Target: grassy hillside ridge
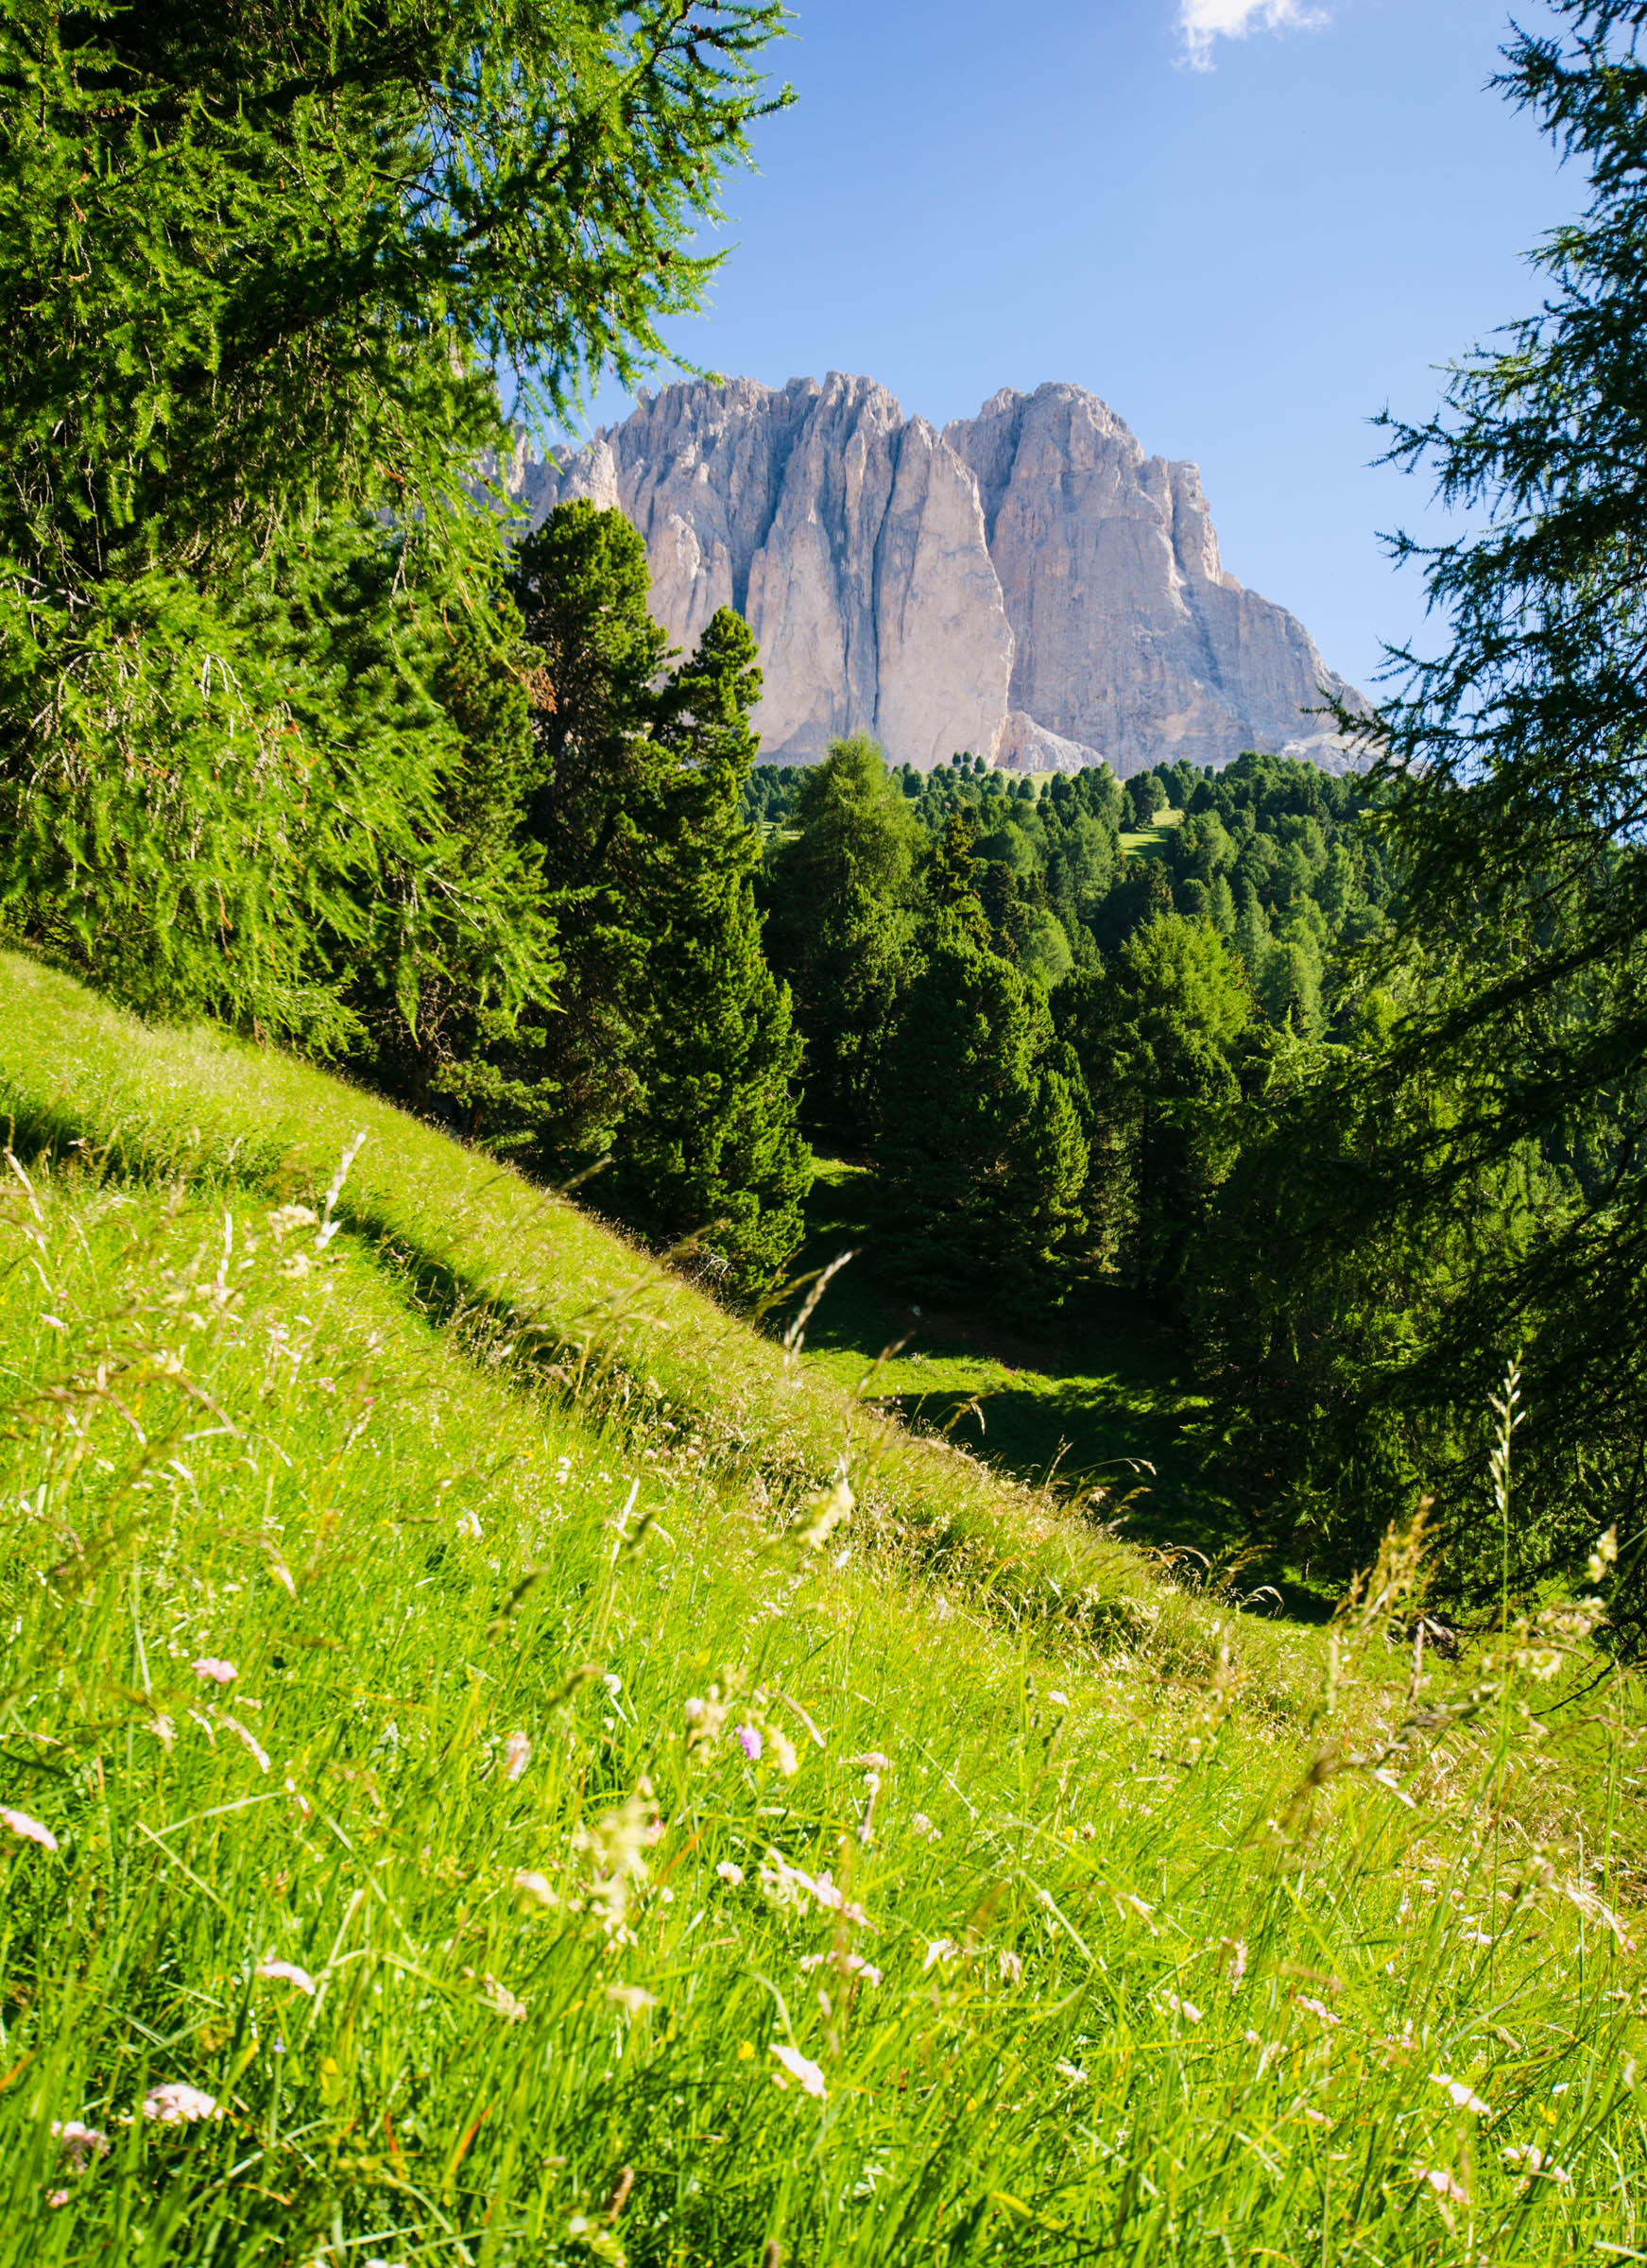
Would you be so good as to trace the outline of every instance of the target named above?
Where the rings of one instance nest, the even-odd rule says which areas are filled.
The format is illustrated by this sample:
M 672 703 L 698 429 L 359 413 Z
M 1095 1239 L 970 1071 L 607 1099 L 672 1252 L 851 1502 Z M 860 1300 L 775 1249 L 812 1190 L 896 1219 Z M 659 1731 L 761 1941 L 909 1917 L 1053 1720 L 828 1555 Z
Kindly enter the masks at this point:
M 0 1113 L 25 1155 L 46 1146 L 66 1157 L 82 1144 L 113 1170 L 318 1200 L 359 1135 L 340 1203 L 341 1215 L 381 1244 L 429 1302 L 490 1328 L 498 1347 L 576 1372 L 620 1368 L 637 1422 L 649 1411 L 691 1425 L 729 1476 L 755 1475 L 783 1502 L 827 1484 L 844 1460 L 866 1516 L 935 1571 L 994 1590 L 1004 1610 L 1070 1623 L 1108 1646 L 1146 1644 L 1160 1658 L 1209 1659 L 1212 1619 L 1155 1579 L 1139 1555 L 1026 1488 L 1015 1488 L 955 1447 L 889 1428 L 862 1397 L 808 1369 L 582 1210 L 386 1104 L 276 1053 L 254 1050 L 209 1027 L 183 1032 L 148 1028 L 25 956 L 0 955 L 6 1011 L 0 1056 Z M 1286 1700 L 1287 1666 L 1256 1629 L 1246 1641 L 1278 1698 Z
M 1195 1641 L 1119 1650 L 1090 1622 L 1016 1621 L 982 1582 L 937 1580 L 892 1524 L 952 1518 L 951 1486 L 1001 1533 L 1054 1511 L 928 1445 L 905 1441 L 566 1207 L 316 1074 L 206 1038 L 143 1032 L 52 977 L 12 962 L 0 1049 L 18 1139 L 0 1217 L 0 2264 L 468 2262 L 537 2268 L 872 2268 L 929 2262 L 1553 2261 L 1644 2245 L 1637 1933 L 1606 1829 L 1630 1799 L 1640 1746 L 1617 1686 L 1584 1697 L 1558 1630 L 1418 1687 L 1384 1637 L 1410 1569 L 1319 1645 L 1265 1631 L 1223 1634 L 1295 1649 L 1294 1716 L 1243 1706 L 1243 1667 L 1204 1605 L 1153 1589 L 1119 1548 L 1103 1562 Z M 579 1380 L 532 1379 L 498 1324 L 523 1284 L 592 1351 Z M 847 1420 L 862 1426 L 887 1510 L 867 1525 L 823 1494 Z M 1591 1717 L 1594 1848 L 1542 1724 L 1567 1699 Z M 338 1156 L 365 1127 L 335 1228 L 318 1213 Z M 764 1475 L 785 1459 L 798 1501 L 791 1522 Z M 713 1423 L 660 1415 L 690 1384 Z M 661 1392 L 643 1425 L 629 1381 L 652 1370 Z

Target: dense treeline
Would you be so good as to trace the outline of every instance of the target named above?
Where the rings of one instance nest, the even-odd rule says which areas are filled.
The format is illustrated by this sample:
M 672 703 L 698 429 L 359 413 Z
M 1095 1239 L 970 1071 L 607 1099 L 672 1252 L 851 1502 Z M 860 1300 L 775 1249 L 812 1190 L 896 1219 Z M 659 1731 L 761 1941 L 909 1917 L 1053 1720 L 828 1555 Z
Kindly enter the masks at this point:
M 1177 1311 L 1278 1050 L 1318 1041 L 1350 1007 L 1341 989 L 1342 954 L 1378 933 L 1391 886 L 1369 786 L 1296 762 L 1251 754 L 1220 774 L 1169 764 L 1122 784 L 1103 765 L 1041 782 L 997 773 L 968 754 L 928 775 L 887 769 L 874 746 L 857 738 L 814 767 L 757 767 L 745 804 L 766 829 L 767 951 L 792 990 L 806 1048 L 806 1112 L 816 1137 L 874 1158 L 885 1211 L 884 1248 L 912 1290 L 1044 1315 L 1096 1280 L 1119 1280 Z

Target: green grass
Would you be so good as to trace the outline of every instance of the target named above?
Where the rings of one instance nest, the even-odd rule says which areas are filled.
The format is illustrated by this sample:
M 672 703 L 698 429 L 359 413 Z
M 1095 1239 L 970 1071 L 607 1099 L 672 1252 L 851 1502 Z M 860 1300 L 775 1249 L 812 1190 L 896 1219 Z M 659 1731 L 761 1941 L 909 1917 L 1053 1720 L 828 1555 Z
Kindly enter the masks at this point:
M 807 1368 L 851 1391 L 863 1384 L 910 1430 L 954 1440 L 996 1469 L 1035 1488 L 1053 1488 L 1067 1504 L 1158 1546 L 1190 1545 L 1215 1558 L 1237 1542 L 1227 1509 L 1204 1489 L 1186 1430 L 1205 1403 L 1192 1389 L 1175 1338 L 1144 1304 L 1120 1292 L 1084 1290 L 1076 1311 L 1032 1332 L 1016 1331 L 978 1313 L 922 1309 L 890 1286 L 876 1264 L 879 1235 L 871 1175 L 864 1167 L 824 1159 L 808 1206 L 808 1240 L 798 1265 L 809 1274 L 848 1250 L 857 1256 L 832 1280 L 808 1328 L 805 1359 Z
M 1119 841 L 1124 856 L 1134 856 L 1147 859 L 1158 857 L 1163 848 L 1166 832 L 1181 825 L 1184 815 L 1181 810 L 1169 807 L 1158 811 L 1149 829 L 1120 832 Z
M 1025 1489 L 939 1446 L 890 1434 L 829 1375 L 842 1349 L 793 1361 L 566 1206 L 317 1074 L 205 1037 L 144 1032 L 21 960 L 1 962 L 0 1071 L 17 1154 L 0 1220 L 0 1612 L 6 1615 L 0 1802 L 49 1830 L 57 1849 L 0 1827 L 0 2263 L 440 2262 L 877 2268 L 895 2262 L 1554 2262 L 1647 2250 L 1633 2064 L 1640 2050 L 1634 1933 L 1607 1828 L 1633 1815 L 1638 1734 L 1621 1684 L 1588 1696 L 1532 1658 L 1432 1682 L 1413 1724 L 1384 1615 L 1347 1616 L 1332 1641 L 1238 1625 Z M 1585 1729 L 1593 1849 L 1558 1743 L 1535 1731 L 1569 1695 Z M 151 2090 L 185 2084 L 215 2106 L 196 2122 L 145 2117 Z M 332 1235 L 304 1219 L 361 1127 Z M 109 2140 L 76 2173 L 50 2127 L 76 2119 Z M 842 1455 L 862 1504 L 828 1493 Z

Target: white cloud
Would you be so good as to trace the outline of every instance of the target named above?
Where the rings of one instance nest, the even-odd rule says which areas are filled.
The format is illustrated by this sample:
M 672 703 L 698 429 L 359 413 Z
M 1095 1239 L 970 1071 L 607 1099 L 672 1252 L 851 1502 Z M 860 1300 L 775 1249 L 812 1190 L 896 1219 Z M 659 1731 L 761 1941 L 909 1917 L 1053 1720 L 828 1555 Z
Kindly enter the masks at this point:
M 1188 62 L 1195 69 L 1210 69 L 1213 44 L 1219 37 L 1244 37 L 1253 28 L 1275 30 L 1316 27 L 1326 20 L 1322 10 L 1308 4 L 1308 0 L 1179 0 L 1180 23 Z

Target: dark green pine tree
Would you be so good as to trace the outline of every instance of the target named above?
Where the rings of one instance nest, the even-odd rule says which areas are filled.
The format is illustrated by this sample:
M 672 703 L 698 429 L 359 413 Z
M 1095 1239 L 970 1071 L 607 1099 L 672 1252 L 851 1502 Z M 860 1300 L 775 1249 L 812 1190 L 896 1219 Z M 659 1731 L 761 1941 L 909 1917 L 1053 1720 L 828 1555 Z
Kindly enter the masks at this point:
M 643 541 L 624 516 L 581 500 L 560 506 L 520 547 L 511 584 L 536 659 L 538 781 L 524 821 L 541 862 L 542 886 L 557 917 L 564 969 L 554 1013 L 544 1024 L 538 1076 L 555 1091 L 540 1132 L 545 1164 L 565 1173 L 605 1153 L 643 1090 L 640 1063 L 655 986 L 648 965 L 661 913 L 656 902 L 661 879 L 652 832 L 661 821 L 672 757 L 651 730 L 656 682 L 668 658 L 666 636 L 648 613 L 649 576 Z
M 882 1061 L 912 955 L 912 874 L 920 834 L 905 798 L 888 778 L 880 747 L 862 735 L 832 743 L 825 762 L 804 772 L 790 816 L 795 833 L 767 863 L 763 892 L 768 902 L 767 946 L 773 965 L 792 988 L 806 1048 L 806 1109 L 809 1122 L 825 1140 L 856 1151 L 869 1147 L 878 1114 Z
M 1208 921 L 1170 913 L 1155 917 L 1130 938 L 1109 970 L 1073 978 L 1055 998 L 1060 1032 L 1079 1061 L 1088 1101 L 1088 1133 L 1096 1174 L 1087 1200 L 1107 1264 L 1129 1282 L 1160 1297 L 1175 1297 L 1199 1229 L 1239 1153 L 1244 1075 L 1264 1046 L 1246 976 Z
M 989 1297 L 1022 1314 L 1058 1304 L 1082 1246 L 1088 1155 L 1074 1098 L 1057 1055 L 1044 988 L 974 940 L 963 907 L 939 916 L 924 964 L 909 988 L 888 1057 L 878 1158 L 885 1210 L 887 1257 L 909 1287 L 940 1297 Z
M 645 969 L 649 1008 L 636 1062 L 643 1091 L 619 1128 L 601 1197 L 656 1243 L 697 1236 L 726 1262 L 732 1286 L 746 1294 L 769 1285 L 800 1242 L 813 1158 L 798 1131 L 796 1080 L 801 1052 L 787 993 L 764 961 L 753 879 L 760 858 L 759 838 L 739 814 L 757 743 L 748 720 L 762 684 L 754 638 L 737 613 L 723 608 L 708 627 L 694 657 L 673 675 L 657 705 L 658 786 L 646 831 L 651 868 L 647 902 L 657 911 Z

